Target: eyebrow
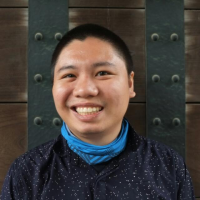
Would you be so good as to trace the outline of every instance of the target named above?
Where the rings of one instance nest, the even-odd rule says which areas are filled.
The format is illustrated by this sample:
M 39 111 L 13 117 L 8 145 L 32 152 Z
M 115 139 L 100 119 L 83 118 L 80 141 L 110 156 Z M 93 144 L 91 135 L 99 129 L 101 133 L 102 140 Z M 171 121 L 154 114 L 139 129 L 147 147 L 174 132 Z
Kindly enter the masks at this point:
M 69 66 L 63 66 L 55 73 L 60 73 L 62 71 L 69 69 L 77 69 L 77 67 L 72 65 L 67 65 Z
M 114 64 L 106 61 L 104 62 L 98 62 L 93 64 L 92 66 L 94 67 L 107 66 L 116 66 Z
M 99 62 L 92 64 L 92 67 L 96 67 L 95 68 L 97 67 L 106 66 L 116 66 L 114 64 L 106 61 L 104 62 Z M 77 67 L 73 65 L 66 65 L 68 66 L 63 66 L 56 72 L 59 73 L 62 71 L 69 69 L 77 69 Z

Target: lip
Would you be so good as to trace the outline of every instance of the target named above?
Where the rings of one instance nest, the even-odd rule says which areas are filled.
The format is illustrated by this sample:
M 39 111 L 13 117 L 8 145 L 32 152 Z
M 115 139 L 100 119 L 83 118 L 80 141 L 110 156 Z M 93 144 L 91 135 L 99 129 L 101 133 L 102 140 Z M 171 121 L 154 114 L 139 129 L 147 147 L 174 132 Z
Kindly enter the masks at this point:
M 98 104 L 92 103 L 79 103 L 75 104 L 71 106 L 70 105 L 70 109 L 74 112 L 73 113 L 77 119 L 78 118 L 80 121 L 85 122 L 90 122 L 96 119 L 101 115 L 104 108 L 104 107 Z M 77 108 L 78 107 L 101 107 L 101 110 L 95 113 L 86 115 L 81 115 L 77 112 L 76 112 L 75 108 Z

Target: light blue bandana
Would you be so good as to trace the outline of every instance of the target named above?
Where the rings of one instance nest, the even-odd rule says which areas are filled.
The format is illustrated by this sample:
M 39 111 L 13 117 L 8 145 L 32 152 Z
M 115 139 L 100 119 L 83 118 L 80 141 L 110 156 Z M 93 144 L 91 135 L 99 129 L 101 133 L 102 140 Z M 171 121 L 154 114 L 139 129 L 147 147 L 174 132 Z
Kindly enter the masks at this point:
M 124 119 L 122 123 L 121 131 L 119 135 L 114 141 L 107 145 L 103 146 L 99 146 L 90 144 L 82 141 L 72 134 L 67 126 L 63 121 L 63 125 L 61 129 L 61 132 L 63 136 L 67 141 L 69 148 L 77 154 L 90 165 L 93 165 L 105 162 L 120 154 L 124 149 L 126 145 L 127 140 L 128 128 L 129 126 L 127 120 Z

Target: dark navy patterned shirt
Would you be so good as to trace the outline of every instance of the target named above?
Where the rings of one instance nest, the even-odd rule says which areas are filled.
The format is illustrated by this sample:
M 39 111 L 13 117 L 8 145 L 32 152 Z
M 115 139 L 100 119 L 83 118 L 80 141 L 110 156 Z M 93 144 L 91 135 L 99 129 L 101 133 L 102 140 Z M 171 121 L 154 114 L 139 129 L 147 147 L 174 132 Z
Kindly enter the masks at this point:
M 174 200 L 194 200 L 193 188 L 190 176 L 183 160 L 178 154 L 168 147 L 156 142 L 137 135 L 133 129 L 129 126 L 128 142 L 124 151 L 119 155 L 108 162 L 97 166 L 90 166 L 76 154 L 70 150 L 65 139 L 60 135 L 54 140 L 39 146 L 19 157 L 12 165 L 5 179 L 0 198 L 2 200 L 93 200 Z

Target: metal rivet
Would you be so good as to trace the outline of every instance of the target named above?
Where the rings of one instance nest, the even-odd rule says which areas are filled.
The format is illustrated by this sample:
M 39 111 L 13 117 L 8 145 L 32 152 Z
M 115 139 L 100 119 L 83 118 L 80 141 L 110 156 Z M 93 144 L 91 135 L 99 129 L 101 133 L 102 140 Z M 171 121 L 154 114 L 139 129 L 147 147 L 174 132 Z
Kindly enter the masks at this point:
M 179 118 L 174 118 L 172 122 L 174 126 L 179 126 L 181 122 Z
M 156 33 L 154 33 L 151 35 L 151 39 L 154 41 L 158 41 L 159 39 L 159 35 Z
M 159 82 L 160 80 L 160 76 L 158 75 L 153 75 L 152 78 L 153 82 Z
M 34 80 L 37 82 L 41 82 L 42 80 L 42 75 L 41 74 L 37 74 L 34 76 Z
M 58 118 L 54 118 L 53 120 L 53 124 L 56 126 L 60 126 L 61 124 L 61 120 Z
M 34 120 L 34 124 L 37 125 L 41 125 L 42 124 L 42 120 L 41 117 L 35 117 Z
M 153 120 L 153 124 L 157 126 L 161 124 L 161 119 L 159 118 L 154 118 Z
M 172 81 L 175 83 L 179 82 L 180 78 L 178 75 L 173 75 L 172 77 Z
M 43 39 L 43 37 L 42 33 L 36 33 L 35 36 L 35 40 L 39 41 Z
M 56 33 L 55 35 L 55 39 L 59 41 L 62 39 L 62 34 L 60 33 Z
M 171 41 L 177 41 L 179 39 L 178 34 L 174 33 L 173 34 L 172 33 L 170 37 Z

